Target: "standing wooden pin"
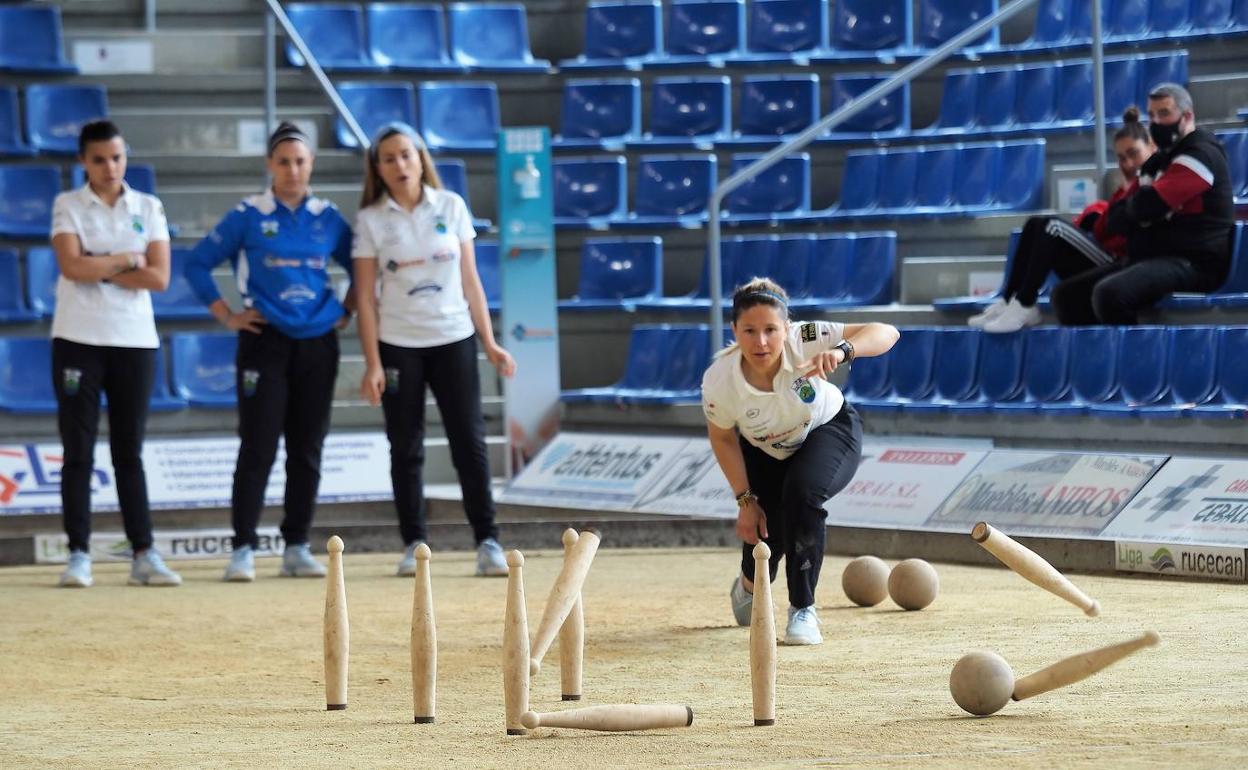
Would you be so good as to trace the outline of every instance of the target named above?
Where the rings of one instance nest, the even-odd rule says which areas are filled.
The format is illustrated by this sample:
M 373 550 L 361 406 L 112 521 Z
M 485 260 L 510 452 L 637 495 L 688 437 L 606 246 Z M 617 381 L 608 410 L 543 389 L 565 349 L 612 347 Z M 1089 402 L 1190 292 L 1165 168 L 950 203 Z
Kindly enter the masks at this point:
M 347 705 L 348 660 L 349 656 L 349 628 L 342 554 L 344 549 L 344 544 L 341 538 L 335 535 L 330 538 L 327 545 L 329 563 L 324 616 L 324 663 L 327 710 L 345 710 Z
M 770 549 L 765 543 L 759 542 L 752 551 L 755 561 L 754 579 L 754 591 L 751 614 L 750 653 L 754 724 L 758 726 L 775 725 L 776 652 L 776 636 L 769 567 Z
M 580 596 L 583 584 L 600 543 L 600 537 L 594 531 L 588 530 L 580 534 L 578 541 L 572 546 L 565 559 L 563 567 L 552 588 L 530 651 L 530 675 L 537 675 L 541 662 L 568 615 Z
M 973 539 L 1016 573 L 1038 586 L 1062 598 L 1083 610 L 1086 616 L 1094 617 L 1100 614 L 1100 603 L 1089 597 L 1039 555 L 1000 532 L 985 522 L 978 522 L 971 532 Z
M 561 692 L 563 701 L 579 701 L 582 696 L 582 680 L 584 641 L 584 621 L 582 600 L 579 592 L 576 601 L 560 629 L 559 636 L 561 675 Z M 569 528 L 563 532 L 564 559 L 566 563 L 579 536 L 575 529 Z
M 506 731 L 507 735 L 526 735 L 527 731 L 521 722 L 521 716 L 528 710 L 529 692 L 529 648 L 528 629 L 523 577 L 524 556 L 517 549 L 506 554 L 509 569 L 503 643 L 504 653 L 503 667 Z
M 416 549 L 417 570 L 415 575 L 410 642 L 414 720 L 415 724 L 431 724 L 435 722 L 436 700 L 437 644 L 430 570 L 431 550 L 422 542 Z

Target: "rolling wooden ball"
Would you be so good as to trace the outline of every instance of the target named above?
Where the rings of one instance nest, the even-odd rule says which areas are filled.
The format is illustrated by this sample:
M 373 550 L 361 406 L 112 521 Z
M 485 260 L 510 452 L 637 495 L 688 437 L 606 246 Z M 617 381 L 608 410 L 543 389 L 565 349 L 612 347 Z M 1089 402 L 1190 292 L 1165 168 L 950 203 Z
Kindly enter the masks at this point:
M 894 567 L 888 579 L 888 593 L 899 606 L 907 610 L 920 610 L 931 604 L 939 593 L 939 578 L 934 568 L 924 560 L 911 558 L 903 561 Z
M 997 654 L 989 651 L 980 651 L 965 655 L 956 663 L 950 674 L 949 687 L 954 700 L 964 711 L 979 716 L 990 715 L 1002 709 L 1010 700 L 1014 692 L 1015 680 L 1009 664 Z
M 888 596 L 889 568 L 884 561 L 875 556 L 865 555 L 851 560 L 845 568 L 842 575 L 842 587 L 847 597 L 856 604 L 863 607 L 876 606 Z

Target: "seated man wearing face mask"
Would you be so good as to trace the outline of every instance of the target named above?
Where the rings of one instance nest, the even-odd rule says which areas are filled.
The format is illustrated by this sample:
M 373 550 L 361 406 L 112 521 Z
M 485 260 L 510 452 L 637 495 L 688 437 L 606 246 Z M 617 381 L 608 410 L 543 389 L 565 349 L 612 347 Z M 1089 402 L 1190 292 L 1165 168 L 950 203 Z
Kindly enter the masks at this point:
M 1141 166 L 1136 189 L 1109 207 L 1105 231 L 1127 238 L 1127 262 L 1098 267 L 1061 282 L 1053 292 L 1054 307 L 1089 308 L 1077 317 L 1061 317 L 1063 325 L 1129 325 L 1137 323 L 1139 311 L 1151 307 L 1172 292 L 1212 292 L 1224 282 L 1230 262 L 1234 218 L 1231 179 L 1226 151 L 1212 133 L 1196 127 L 1191 96 L 1180 84 L 1164 83 L 1151 90 L 1148 102 L 1149 132 L 1158 151 Z

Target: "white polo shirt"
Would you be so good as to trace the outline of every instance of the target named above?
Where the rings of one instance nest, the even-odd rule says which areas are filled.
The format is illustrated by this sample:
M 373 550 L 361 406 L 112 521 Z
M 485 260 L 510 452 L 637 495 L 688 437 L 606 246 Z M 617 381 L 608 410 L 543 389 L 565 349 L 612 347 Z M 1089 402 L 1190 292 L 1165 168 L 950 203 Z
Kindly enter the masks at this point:
M 777 459 L 785 460 L 800 448 L 810 431 L 832 420 L 844 406 L 844 397 L 839 388 L 819 376 L 807 378 L 800 366 L 817 353 L 830 350 L 843 339 L 844 326 L 841 322 L 792 322 L 781 357 L 781 366 L 773 381 L 773 392 L 760 391 L 746 381 L 742 368 L 742 351 L 734 346 L 718 357 L 707 370 L 702 381 L 702 406 L 707 420 L 721 429 L 737 428 L 749 443 Z
M 113 347 L 158 348 L 159 344 L 149 290 L 124 288 L 105 282 L 83 283 L 72 281 L 61 275 L 56 284 L 56 303 L 51 336 L 83 344 Z M 132 189 L 123 183 L 123 193 L 110 208 L 85 184 L 80 188 L 59 194 L 53 203 L 52 236 L 67 233 L 78 236 L 84 256 L 135 253 L 145 254 L 149 243 L 170 240 L 163 206 L 158 198 Z
M 405 347 L 434 347 L 464 340 L 475 333 L 463 287 L 461 268 L 461 242 L 474 240 L 475 234 L 466 204 L 456 193 L 424 186 L 421 203 L 408 213 L 388 195 L 376 203 L 358 212 L 354 232 L 353 258 L 377 258 L 380 281 L 379 314 L 379 339 L 387 344 Z

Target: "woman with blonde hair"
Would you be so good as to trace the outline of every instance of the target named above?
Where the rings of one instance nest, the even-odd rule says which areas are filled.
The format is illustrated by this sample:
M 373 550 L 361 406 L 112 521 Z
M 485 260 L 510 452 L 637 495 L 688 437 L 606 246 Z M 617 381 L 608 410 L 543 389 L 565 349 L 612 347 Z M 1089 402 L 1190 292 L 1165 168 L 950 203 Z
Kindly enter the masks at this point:
M 439 407 L 462 492 L 463 505 L 477 542 L 477 575 L 505 575 L 507 571 L 495 521 L 477 359 L 477 335 L 488 359 L 502 377 L 512 376 L 516 365 L 510 355 L 495 341 L 485 295 L 476 266 L 471 219 L 463 198 L 441 186 L 432 157 L 417 132 L 406 124 L 394 123 L 381 127 L 367 153 L 364 188 L 355 228 L 354 258 L 361 346 L 367 364 L 360 391 L 369 404 L 382 406 L 391 450 L 391 479 L 405 553 L 398 566 L 398 575 L 415 574 L 415 548 L 427 538 L 423 484 L 426 385 L 431 389 Z

